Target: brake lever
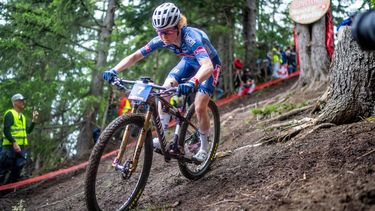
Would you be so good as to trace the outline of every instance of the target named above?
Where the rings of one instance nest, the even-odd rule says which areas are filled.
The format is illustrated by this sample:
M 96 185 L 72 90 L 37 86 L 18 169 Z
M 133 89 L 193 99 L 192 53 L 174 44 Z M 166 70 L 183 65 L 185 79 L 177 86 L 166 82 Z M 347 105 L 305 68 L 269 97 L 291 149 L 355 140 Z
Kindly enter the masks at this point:
M 115 86 L 120 90 L 125 89 L 125 84 L 123 84 L 120 78 L 116 77 L 115 77 L 111 80 L 110 84 Z

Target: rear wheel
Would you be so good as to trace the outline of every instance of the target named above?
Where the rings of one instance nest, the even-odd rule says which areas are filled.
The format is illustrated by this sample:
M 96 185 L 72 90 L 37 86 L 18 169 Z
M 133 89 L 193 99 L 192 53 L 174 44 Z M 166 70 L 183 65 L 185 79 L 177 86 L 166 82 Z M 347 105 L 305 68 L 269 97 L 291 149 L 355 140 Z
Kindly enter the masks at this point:
M 98 142 L 95 146 L 91 154 L 86 172 L 85 185 L 85 197 L 88 210 L 126 210 L 134 208 L 144 189 L 150 172 L 153 152 L 151 130 L 147 132 L 135 172 L 130 175 L 123 171 L 117 170 L 112 166 L 112 162 L 116 156 L 120 147 L 122 135 L 126 127 L 129 126 L 132 128 L 132 133 L 129 137 L 129 141 L 121 165 L 126 166 L 125 163 L 131 167 L 132 161 L 135 151 L 137 141 L 144 123 L 144 116 L 139 114 L 122 115 L 111 122 L 100 136 Z
M 210 166 L 215 159 L 216 152 L 219 144 L 220 136 L 220 118 L 218 109 L 215 103 L 210 99 L 208 106 L 208 113 L 210 121 L 210 133 L 208 139 L 208 154 L 207 159 L 203 162 L 199 164 L 190 163 L 179 160 L 179 167 L 182 174 L 188 179 L 195 180 L 199 179 L 205 175 L 208 171 Z M 199 134 L 197 130 L 188 123 L 184 122 L 181 127 L 179 142 L 180 145 L 184 146 L 185 153 L 191 153 L 191 156 L 198 151 L 200 146 Z M 193 103 L 187 113 L 186 118 L 194 125 L 198 128 L 198 123 L 197 118 L 195 114 L 195 107 Z

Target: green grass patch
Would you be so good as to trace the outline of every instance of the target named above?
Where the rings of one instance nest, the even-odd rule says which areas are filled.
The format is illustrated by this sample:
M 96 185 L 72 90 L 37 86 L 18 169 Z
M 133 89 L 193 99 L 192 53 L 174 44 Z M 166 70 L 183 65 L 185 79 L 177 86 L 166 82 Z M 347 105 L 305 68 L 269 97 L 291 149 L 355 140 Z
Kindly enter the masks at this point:
M 287 103 L 283 102 L 285 103 L 274 104 L 270 104 L 265 106 L 261 108 L 256 108 L 250 109 L 250 112 L 254 115 L 271 115 L 269 114 L 274 113 L 281 114 L 287 112 L 294 109 L 303 107 L 307 105 L 307 102 L 297 104 Z

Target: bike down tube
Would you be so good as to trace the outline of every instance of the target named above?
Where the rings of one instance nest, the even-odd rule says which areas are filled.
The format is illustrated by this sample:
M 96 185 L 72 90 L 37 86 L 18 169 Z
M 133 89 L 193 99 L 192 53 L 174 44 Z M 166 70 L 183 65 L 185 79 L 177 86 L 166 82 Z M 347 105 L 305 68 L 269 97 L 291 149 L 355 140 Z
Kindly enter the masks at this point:
M 120 163 L 122 159 L 126 150 L 126 146 L 127 146 L 130 133 L 130 125 L 127 125 L 124 133 L 122 139 L 119 152 L 118 152 L 117 156 L 114 161 L 120 161 Z M 131 113 L 135 113 L 137 108 L 135 107 L 137 106 L 133 106 L 131 110 Z
M 142 147 L 144 143 L 144 140 L 146 136 L 147 132 L 150 127 L 150 121 L 152 114 L 152 112 L 148 109 L 145 116 L 145 120 L 144 125 L 142 129 L 140 137 L 138 138 L 137 145 L 135 151 L 136 152 L 133 157 L 131 169 L 131 173 L 134 173 L 136 169 L 138 163 L 139 157 L 141 153 Z
M 156 128 L 156 130 L 159 140 L 161 147 L 162 154 L 167 158 L 167 154 L 166 149 L 167 143 L 164 132 L 160 119 L 159 114 L 157 108 L 158 107 L 153 106 L 153 108 L 151 109 L 153 113 L 153 120 L 155 124 Z

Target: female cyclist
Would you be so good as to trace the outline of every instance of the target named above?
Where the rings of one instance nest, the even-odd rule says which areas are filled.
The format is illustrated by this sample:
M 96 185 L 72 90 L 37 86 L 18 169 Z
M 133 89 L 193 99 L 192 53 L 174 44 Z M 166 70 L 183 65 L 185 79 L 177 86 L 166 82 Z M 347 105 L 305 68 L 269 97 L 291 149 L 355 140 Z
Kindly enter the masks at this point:
M 126 57 L 112 69 L 103 72 L 103 79 L 109 81 L 120 72 L 147 56 L 157 49 L 161 48 L 165 48 L 182 57 L 180 61 L 170 72 L 163 85 L 165 87 L 174 87 L 178 86 L 178 93 L 185 95 L 191 93 L 196 89 L 198 90 L 195 100 L 195 110 L 198 120 L 201 145 L 199 150 L 194 156 L 195 159 L 202 162 L 207 158 L 209 126 L 209 118 L 207 110 L 209 99 L 213 95 L 220 71 L 221 65 L 220 59 L 216 50 L 212 45 L 207 35 L 202 31 L 196 28 L 188 27 L 186 17 L 180 13 L 180 10 L 172 3 L 163 3 L 154 10 L 152 18 L 152 24 L 158 35 L 147 44 L 130 55 Z M 159 109 L 160 118 L 165 133 L 167 131 L 170 116 Z M 154 139 L 154 148 L 160 148 L 159 141 Z

